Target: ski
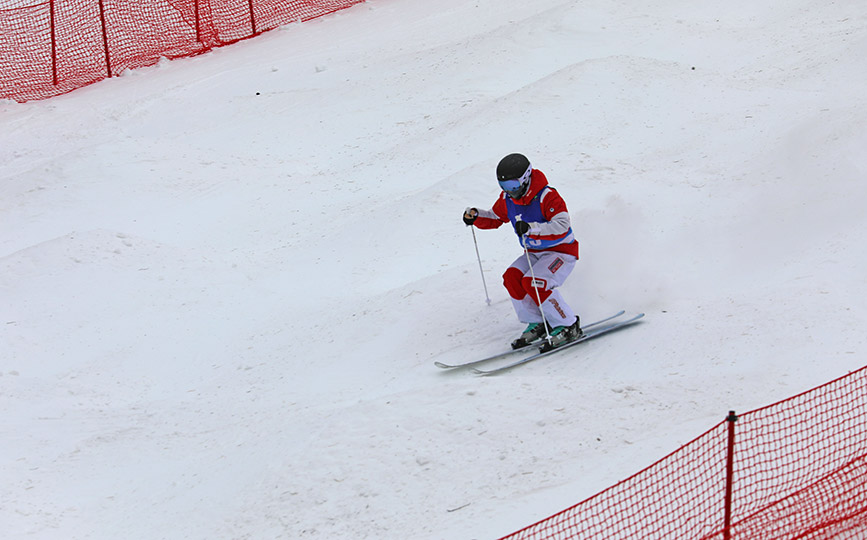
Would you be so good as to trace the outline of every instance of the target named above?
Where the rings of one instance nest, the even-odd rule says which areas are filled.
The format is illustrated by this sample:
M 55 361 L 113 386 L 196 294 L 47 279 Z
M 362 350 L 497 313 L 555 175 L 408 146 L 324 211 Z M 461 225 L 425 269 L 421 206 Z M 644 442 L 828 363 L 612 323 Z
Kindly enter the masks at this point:
M 447 364 L 436 361 L 434 365 L 443 369 L 448 369 L 466 367 L 475 365 L 504 357 L 516 353 L 539 347 L 545 340 L 535 342 L 523 347 L 494 354 L 484 358 L 457 364 Z M 610 316 L 582 327 L 582 330 L 593 328 L 610 321 L 625 314 L 625 310 L 622 310 Z
M 641 313 L 626 320 L 607 325 L 585 333 L 582 337 L 576 340 L 547 351 L 537 353 L 514 362 L 488 370 L 484 370 L 472 368 L 473 372 L 480 375 L 489 375 L 502 372 L 538 359 L 561 351 L 570 347 L 610 332 L 621 329 L 638 321 L 645 316 Z

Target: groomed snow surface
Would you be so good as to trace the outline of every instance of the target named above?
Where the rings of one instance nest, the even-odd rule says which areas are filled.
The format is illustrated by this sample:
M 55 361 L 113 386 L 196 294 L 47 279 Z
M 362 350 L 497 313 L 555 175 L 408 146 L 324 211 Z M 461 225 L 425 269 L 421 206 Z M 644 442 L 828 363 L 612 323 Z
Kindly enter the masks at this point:
M 625 2 L 544 0 L 372 0 L 350 9 L 190 59 L 165 62 L 43 102 L 0 103 L 0 524 L 7 539 L 492 539 L 512 532 L 589 497 L 673 451 L 724 418 L 789 397 L 865 365 L 867 311 L 867 16 L 860 1 Z M 587 322 L 621 309 L 648 314 L 642 324 L 493 378 L 436 369 L 433 361 L 456 362 L 498 351 L 521 330 L 499 277 L 522 251 L 507 229 L 476 234 L 492 304 L 487 306 L 471 234 L 459 218 L 466 206 L 490 207 L 498 193 L 493 170 L 501 156 L 516 151 L 526 153 L 568 202 L 583 255 L 563 292 Z

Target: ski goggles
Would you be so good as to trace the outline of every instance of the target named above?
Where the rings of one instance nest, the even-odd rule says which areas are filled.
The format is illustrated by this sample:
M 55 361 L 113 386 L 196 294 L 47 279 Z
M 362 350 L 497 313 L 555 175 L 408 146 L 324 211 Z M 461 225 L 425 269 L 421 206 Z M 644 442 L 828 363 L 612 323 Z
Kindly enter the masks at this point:
M 497 180 L 502 190 L 511 195 L 519 193 L 522 189 L 522 179 L 512 179 L 510 180 Z

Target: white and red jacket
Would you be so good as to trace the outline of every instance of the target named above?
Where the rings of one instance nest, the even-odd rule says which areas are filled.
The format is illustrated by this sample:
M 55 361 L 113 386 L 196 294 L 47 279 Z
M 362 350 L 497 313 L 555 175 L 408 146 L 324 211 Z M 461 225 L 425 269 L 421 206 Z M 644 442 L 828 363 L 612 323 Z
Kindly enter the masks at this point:
M 510 221 L 513 227 L 517 220 L 527 222 L 530 226 L 527 242 L 527 249 L 532 252 L 554 251 L 578 257 L 579 249 L 571 228 L 571 221 L 565 202 L 555 189 L 549 186 L 546 176 L 540 170 L 532 169 L 530 187 L 522 198 L 514 200 L 503 191 L 491 210 L 478 210 L 478 216 L 472 224 L 481 229 L 495 229 Z

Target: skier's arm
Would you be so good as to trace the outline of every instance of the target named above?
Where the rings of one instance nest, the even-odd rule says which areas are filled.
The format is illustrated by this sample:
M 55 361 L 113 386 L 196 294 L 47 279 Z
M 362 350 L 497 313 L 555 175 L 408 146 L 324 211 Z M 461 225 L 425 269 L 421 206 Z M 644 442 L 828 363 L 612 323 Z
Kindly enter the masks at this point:
M 565 202 L 562 198 L 556 191 L 549 189 L 545 194 L 541 203 L 543 211 L 543 215 L 547 222 L 538 222 L 530 223 L 530 233 L 536 236 L 556 236 L 564 234 L 571 228 L 571 220 Z
M 480 209 L 470 209 L 476 211 L 477 215 L 472 224 L 481 229 L 495 229 L 510 221 L 507 216 L 507 210 L 505 202 L 501 196 L 490 210 Z

